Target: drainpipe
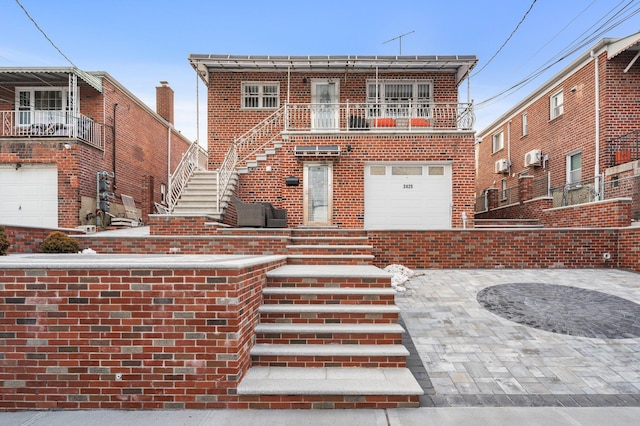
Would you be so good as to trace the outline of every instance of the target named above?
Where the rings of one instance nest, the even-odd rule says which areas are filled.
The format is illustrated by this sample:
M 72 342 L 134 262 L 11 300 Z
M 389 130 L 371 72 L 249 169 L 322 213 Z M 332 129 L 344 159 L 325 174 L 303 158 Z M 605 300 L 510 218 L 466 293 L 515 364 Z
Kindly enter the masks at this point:
M 116 187 L 116 180 L 117 176 L 116 171 L 116 114 L 118 103 L 113 104 L 113 121 L 112 132 L 113 142 L 112 165 L 112 170 L 114 174 L 113 181 L 113 189 L 115 193 Z
M 171 128 L 173 128 L 169 125 L 167 129 L 168 130 L 167 141 L 168 148 L 167 167 L 167 185 L 169 185 L 171 176 L 171 132 Z
M 509 172 L 511 175 L 511 152 L 510 148 L 511 142 L 511 125 L 512 121 L 510 120 L 507 125 L 507 157 L 509 164 Z
M 600 191 L 600 163 L 599 159 L 600 155 L 600 108 L 599 103 L 600 99 L 599 94 L 599 67 L 597 55 L 594 51 L 591 51 L 591 56 L 594 60 L 595 98 L 595 167 L 594 186 L 596 195 L 598 200 L 601 200 Z

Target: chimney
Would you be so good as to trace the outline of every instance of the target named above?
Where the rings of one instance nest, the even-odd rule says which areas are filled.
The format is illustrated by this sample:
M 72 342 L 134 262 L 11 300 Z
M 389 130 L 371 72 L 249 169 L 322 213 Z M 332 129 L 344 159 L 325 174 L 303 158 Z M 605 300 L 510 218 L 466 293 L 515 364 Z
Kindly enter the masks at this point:
M 161 86 L 156 87 L 156 111 L 159 115 L 172 124 L 174 124 L 174 94 L 173 90 L 169 87 L 167 81 L 160 81 Z

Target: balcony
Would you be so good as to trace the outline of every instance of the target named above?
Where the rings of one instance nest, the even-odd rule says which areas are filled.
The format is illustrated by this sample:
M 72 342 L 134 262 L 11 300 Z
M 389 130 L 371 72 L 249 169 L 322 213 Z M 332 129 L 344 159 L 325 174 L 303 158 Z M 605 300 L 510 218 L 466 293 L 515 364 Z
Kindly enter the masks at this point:
M 387 132 L 422 132 L 452 130 L 469 131 L 473 130 L 475 119 L 472 103 L 445 103 L 432 102 L 425 104 L 413 105 L 409 103 L 383 104 L 368 103 L 310 104 L 286 104 L 285 109 L 284 125 L 287 132 L 341 132 L 364 131 Z
M 77 139 L 87 144 L 103 150 L 104 146 L 103 135 L 103 126 L 90 118 L 80 114 L 76 116 L 64 111 L 18 111 L 0 111 L 0 138 L 46 138 L 57 137 Z

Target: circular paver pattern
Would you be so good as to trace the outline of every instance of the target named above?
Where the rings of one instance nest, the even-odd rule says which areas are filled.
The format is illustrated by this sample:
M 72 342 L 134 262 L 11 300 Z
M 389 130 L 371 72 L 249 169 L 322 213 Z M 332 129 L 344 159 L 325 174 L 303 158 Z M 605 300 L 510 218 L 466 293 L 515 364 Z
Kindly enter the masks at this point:
M 511 283 L 497 285 L 485 288 L 477 293 L 477 301 L 485 308 L 491 312 L 514 322 L 547 331 L 569 335 L 593 338 L 619 339 L 640 337 L 640 305 L 629 300 L 602 292 L 568 286 L 539 283 Z

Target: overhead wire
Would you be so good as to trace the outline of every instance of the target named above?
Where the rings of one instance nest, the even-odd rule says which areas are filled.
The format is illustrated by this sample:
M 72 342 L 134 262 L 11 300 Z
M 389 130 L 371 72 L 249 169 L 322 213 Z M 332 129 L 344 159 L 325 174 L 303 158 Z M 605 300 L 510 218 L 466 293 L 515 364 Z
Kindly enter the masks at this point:
M 35 20 L 28 12 L 25 7 L 21 4 L 19 0 L 16 0 L 16 2 L 35 26 L 43 35 L 48 42 L 56 49 L 61 56 L 75 68 L 77 67 L 56 45 L 49 37 L 45 32 L 38 24 Z
M 635 0 L 631 0 L 624 6 L 588 35 L 584 35 L 618 8 L 624 2 L 622 1 L 601 18 L 592 25 L 573 41 L 541 66 L 523 79 L 504 90 L 493 96 L 475 104 L 476 109 L 481 109 L 488 106 L 488 103 L 508 93 L 525 86 L 538 77 L 553 66 L 570 56 L 599 38 L 604 33 L 616 27 L 640 12 L 640 7 L 634 10 L 628 11 L 626 15 L 622 16 L 616 21 L 612 21 L 620 16 Z
M 472 73 L 472 77 L 475 76 L 484 70 L 502 50 L 514 35 L 517 31 L 526 18 L 532 9 L 537 0 L 533 0 L 527 11 L 526 11 L 524 15 L 511 33 L 496 52 L 493 55 L 480 69 L 473 74 Z

